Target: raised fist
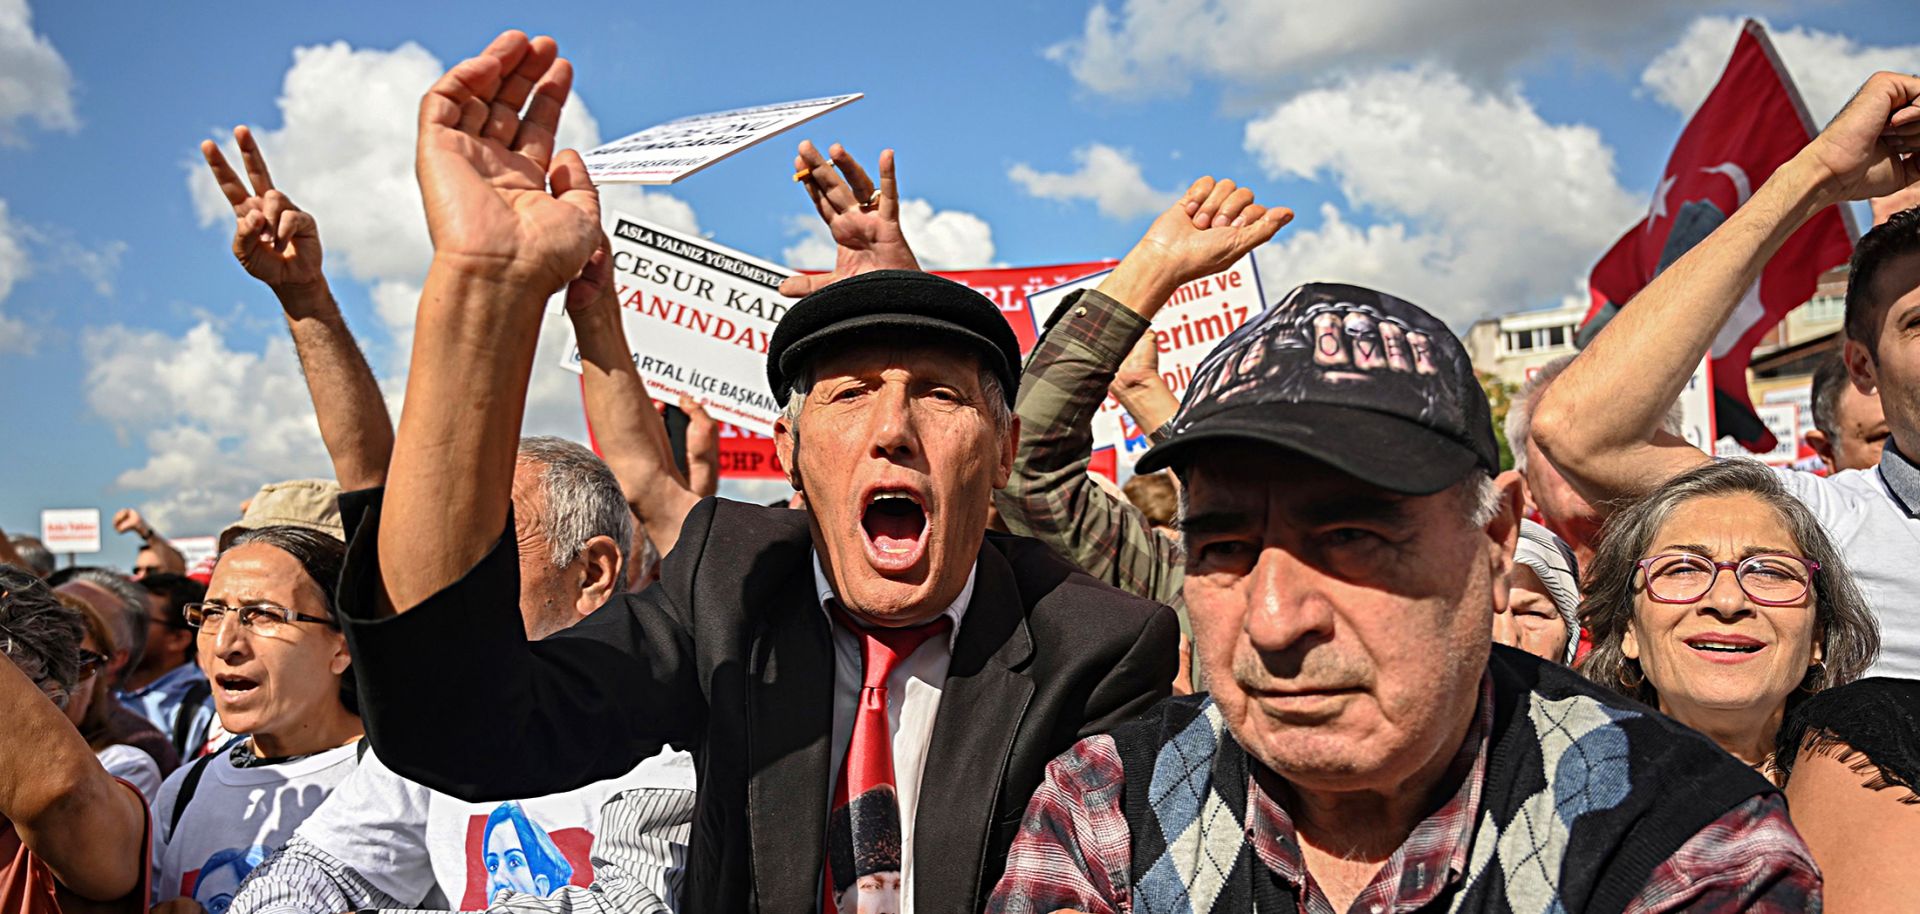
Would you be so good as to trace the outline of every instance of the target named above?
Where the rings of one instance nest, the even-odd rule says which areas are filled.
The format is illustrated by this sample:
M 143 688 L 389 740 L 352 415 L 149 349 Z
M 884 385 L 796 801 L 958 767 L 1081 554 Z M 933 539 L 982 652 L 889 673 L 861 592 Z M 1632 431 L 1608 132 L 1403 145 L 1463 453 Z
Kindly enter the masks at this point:
M 129 508 L 118 509 L 112 520 L 114 531 L 123 534 L 131 532 L 144 537 L 149 533 L 141 514 L 137 510 Z

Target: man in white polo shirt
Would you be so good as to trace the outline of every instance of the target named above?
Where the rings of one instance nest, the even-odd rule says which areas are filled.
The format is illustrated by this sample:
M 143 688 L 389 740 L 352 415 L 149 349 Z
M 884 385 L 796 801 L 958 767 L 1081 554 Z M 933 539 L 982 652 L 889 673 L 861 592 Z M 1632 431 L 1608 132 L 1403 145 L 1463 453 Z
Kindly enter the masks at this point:
M 1551 388 L 1535 410 L 1534 435 L 1542 450 L 1589 499 L 1597 503 L 1640 495 L 1710 457 L 1657 427 L 1661 417 L 1771 257 L 1802 224 L 1827 206 L 1893 194 L 1920 183 L 1920 76 L 1882 72 L 1874 76 L 1824 131 L 1778 170 L 1719 228 L 1673 264 L 1626 306 Z M 1820 477 L 1782 469 L 1781 478 L 1814 512 L 1845 556 L 1880 621 L 1883 650 L 1872 674 L 1920 678 L 1920 501 L 1920 309 L 1920 208 L 1895 214 L 1860 240 L 1853 259 L 1846 302 L 1844 356 L 1853 384 L 1863 392 L 1878 391 L 1892 435 L 1877 467 Z

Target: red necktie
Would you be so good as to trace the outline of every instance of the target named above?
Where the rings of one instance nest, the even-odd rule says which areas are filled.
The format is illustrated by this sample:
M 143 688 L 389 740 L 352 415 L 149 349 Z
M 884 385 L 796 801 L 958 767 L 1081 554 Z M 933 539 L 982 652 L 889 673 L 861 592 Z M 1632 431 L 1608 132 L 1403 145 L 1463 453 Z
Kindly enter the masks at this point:
M 952 618 L 945 616 L 912 628 L 866 628 L 855 623 L 837 605 L 829 604 L 837 621 L 863 641 L 863 677 L 850 742 L 836 781 L 828 827 L 827 879 L 823 880 L 823 912 L 830 914 L 872 914 L 899 911 L 902 873 L 901 822 L 896 794 L 888 710 L 888 679 L 899 663 L 911 656 L 926 639 L 949 632 Z

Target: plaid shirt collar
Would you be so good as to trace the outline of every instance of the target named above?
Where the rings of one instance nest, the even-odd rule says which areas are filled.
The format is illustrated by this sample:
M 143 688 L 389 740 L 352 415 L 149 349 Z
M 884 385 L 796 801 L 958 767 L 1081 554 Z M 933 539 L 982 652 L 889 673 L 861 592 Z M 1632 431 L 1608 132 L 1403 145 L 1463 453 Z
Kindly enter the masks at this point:
M 1459 786 L 1446 802 L 1419 823 L 1355 900 L 1350 911 L 1372 914 L 1415 910 L 1429 904 L 1446 888 L 1461 879 L 1467 868 L 1471 833 L 1479 814 L 1491 737 L 1494 701 L 1490 674 L 1482 674 L 1478 704 L 1472 723 L 1442 782 L 1459 779 Z M 1249 836 L 1254 850 L 1265 866 L 1290 883 L 1301 900 L 1302 911 L 1312 914 L 1334 914 L 1332 907 L 1307 872 L 1293 823 L 1288 813 L 1249 776 Z

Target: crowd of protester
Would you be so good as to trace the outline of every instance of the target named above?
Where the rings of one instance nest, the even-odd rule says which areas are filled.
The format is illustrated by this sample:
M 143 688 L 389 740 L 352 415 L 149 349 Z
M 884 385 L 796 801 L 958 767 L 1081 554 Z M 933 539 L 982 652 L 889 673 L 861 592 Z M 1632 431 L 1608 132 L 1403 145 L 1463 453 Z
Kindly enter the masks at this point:
M 398 426 L 326 283 L 318 222 L 275 183 L 250 132 L 235 129 L 241 172 L 210 142 L 201 151 L 234 212 L 233 255 L 282 305 L 335 478 L 264 482 L 200 566 L 129 508 L 112 523 L 142 543 L 133 569 L 60 568 L 37 539 L 0 536 L 0 911 L 337 912 L 350 910 L 979 912 L 1910 911 L 1920 803 L 1920 470 L 1901 444 L 1920 441 L 1920 207 L 1894 213 L 1860 240 L 1850 271 L 1843 351 L 1815 373 L 1809 438 L 1824 475 L 1708 457 L 1678 435 L 1676 396 L 1775 248 L 1820 208 L 1920 187 L 1920 77 L 1882 73 L 1721 227 L 1670 266 L 1580 353 L 1543 368 L 1510 403 L 1505 473 L 1489 402 L 1458 338 L 1418 303 L 1333 281 L 1297 287 L 1219 342 L 1177 400 L 1158 371 L 1152 321 L 1176 291 L 1270 241 L 1293 216 L 1229 180 L 1196 180 L 1098 285 L 1069 299 L 1026 360 L 998 308 L 968 288 L 922 271 L 903 232 L 892 151 L 872 175 L 843 148 L 801 144 L 794 169 L 839 248 L 834 271 L 787 281 L 793 304 L 768 343 L 767 385 L 783 409 L 774 440 L 795 501 L 762 507 L 717 498 L 717 425 L 695 401 L 680 454 L 631 360 L 596 191 L 577 152 L 553 148 L 572 72 L 552 40 L 510 32 L 449 70 L 421 100 L 416 169 L 434 244 Z M 555 293 L 575 328 L 595 445 L 519 435 L 539 321 Z M 1154 444 L 1123 489 L 1090 472 L 1094 415 L 1112 395 Z

